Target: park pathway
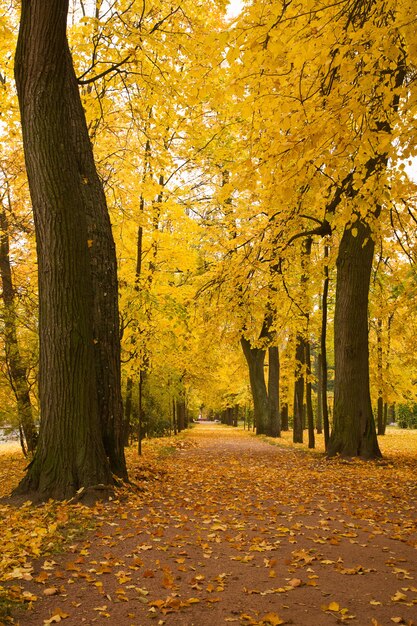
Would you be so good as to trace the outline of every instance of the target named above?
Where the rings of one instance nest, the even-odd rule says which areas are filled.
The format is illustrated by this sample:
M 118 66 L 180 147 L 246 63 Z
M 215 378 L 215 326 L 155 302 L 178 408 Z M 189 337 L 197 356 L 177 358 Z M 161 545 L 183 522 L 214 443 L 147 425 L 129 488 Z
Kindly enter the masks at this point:
M 157 625 L 177 626 L 264 625 L 325 626 L 345 622 L 361 626 L 417 625 L 417 548 L 415 493 L 410 468 L 383 463 L 328 461 L 323 456 L 269 443 L 246 432 L 215 424 L 199 424 L 184 436 L 174 440 L 138 462 L 134 454 L 129 474 L 142 487 L 138 492 L 124 491 L 116 502 L 97 505 L 95 512 L 96 529 L 69 546 L 68 552 L 41 560 L 34 565 L 33 579 L 21 584 L 37 597 L 30 610 L 14 616 L 20 626 L 35 626 L 63 621 L 65 626 L 96 625 L 134 626 Z

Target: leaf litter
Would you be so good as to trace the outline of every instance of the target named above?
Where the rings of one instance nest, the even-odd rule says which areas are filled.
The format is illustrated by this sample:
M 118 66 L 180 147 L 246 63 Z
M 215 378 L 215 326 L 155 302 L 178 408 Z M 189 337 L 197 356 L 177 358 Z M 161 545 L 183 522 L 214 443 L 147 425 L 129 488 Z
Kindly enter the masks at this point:
M 144 456 L 139 460 L 134 450 L 127 451 L 131 477 L 137 487 L 120 489 L 114 501 L 96 504 L 95 508 L 51 502 L 35 507 L 28 503 L 17 509 L 5 504 L 0 506 L 4 548 L 0 560 L 0 593 L 4 599 L 21 604 L 8 617 L 6 612 L 0 621 L 28 626 L 62 622 L 66 625 L 116 623 L 122 626 L 149 624 L 180 626 L 211 626 L 222 624 L 272 626 L 282 624 L 309 626 L 343 623 L 380 626 L 394 623 L 417 626 L 416 489 L 417 449 L 410 444 L 405 453 L 399 453 L 397 441 L 385 439 L 387 460 L 381 463 L 326 461 L 322 455 L 291 446 L 286 438 L 273 445 L 241 430 L 215 425 L 202 424 L 176 439 L 150 441 L 144 445 Z M 15 454 L 9 490 L 16 484 L 24 467 Z M 0 457 L 0 473 L 10 459 L 4 455 Z

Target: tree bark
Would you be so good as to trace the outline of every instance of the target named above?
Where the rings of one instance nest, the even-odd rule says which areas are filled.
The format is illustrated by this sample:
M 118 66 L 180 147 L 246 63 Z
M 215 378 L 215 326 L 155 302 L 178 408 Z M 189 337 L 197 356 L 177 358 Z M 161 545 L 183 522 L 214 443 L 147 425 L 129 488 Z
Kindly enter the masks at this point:
M 91 148 L 66 36 L 68 0 L 22 0 L 22 13 L 15 62 L 15 74 L 21 115 L 25 156 L 36 229 L 38 258 L 40 355 L 39 388 L 41 423 L 38 447 L 27 474 L 18 487 L 20 493 L 36 492 L 40 498 L 70 498 L 79 488 L 113 483 L 112 474 L 103 443 L 99 411 L 103 406 L 103 395 L 115 395 L 113 390 L 102 390 L 102 380 L 97 386 L 97 374 L 101 370 L 107 385 L 111 381 L 117 386 L 114 358 L 106 365 L 96 364 L 95 341 L 101 355 L 105 349 L 101 343 L 119 342 L 107 320 L 99 321 L 108 311 L 105 300 L 112 301 L 115 282 L 113 261 L 98 253 L 96 264 L 88 247 L 105 249 L 102 243 L 102 216 L 97 216 L 97 234 L 93 234 L 92 221 L 93 206 L 97 205 L 97 215 L 102 210 L 103 196 L 98 188 Z M 95 295 L 98 273 L 102 272 L 109 280 L 105 295 Z M 113 424 L 121 416 L 113 405 L 109 410 Z M 94 312 L 103 298 L 104 309 Z M 110 332 L 108 339 L 103 336 L 104 327 Z
M 172 400 L 172 418 L 174 435 L 176 435 L 178 434 L 177 423 L 177 418 L 176 403 L 174 397 Z
M 138 431 L 137 429 L 138 437 L 138 455 L 141 456 L 142 454 L 142 441 L 144 434 L 144 421 L 143 398 L 144 383 L 145 371 L 141 370 L 139 374 L 138 389 Z
M 241 341 L 242 349 L 248 365 L 250 383 L 254 406 L 254 418 L 257 434 L 267 434 L 269 415 L 269 405 L 264 373 L 264 364 L 266 352 L 265 349 L 257 348 L 253 348 L 250 343 L 251 342 L 242 336 Z
M 330 434 L 329 415 L 328 410 L 327 387 L 328 378 L 327 363 L 327 326 L 329 275 L 329 271 L 327 263 L 325 263 L 324 270 L 324 277 L 322 301 L 322 318 L 320 342 L 321 362 L 321 375 L 322 379 L 321 394 L 321 401 L 323 416 L 323 424 L 325 445 L 325 449 L 327 450 Z M 325 261 L 328 257 L 329 253 L 329 246 L 325 246 L 324 253 Z
M 281 411 L 281 430 L 284 431 L 288 431 L 289 429 L 288 408 L 288 402 L 287 404 L 286 402 L 282 404 Z
M 10 259 L 9 232 L 9 225 L 5 209 L 1 205 L 0 212 L 0 274 L 2 286 L 2 297 L 4 305 L 4 332 L 5 354 L 13 391 L 16 399 L 18 423 L 22 430 L 26 444 L 21 446 L 25 454 L 35 452 L 38 436 L 34 421 L 26 368 L 20 352 L 17 330 L 17 317 L 15 299 L 15 288 L 13 282 Z
M 178 432 L 180 432 L 186 428 L 186 417 L 185 402 L 183 398 L 182 397 L 176 401 L 177 426 Z
M 280 437 L 281 433 L 281 424 L 279 406 L 279 379 L 280 373 L 279 350 L 277 346 L 270 346 L 268 349 L 269 360 L 268 377 L 268 395 L 269 407 L 268 434 L 272 437 Z
M 377 319 L 377 384 L 378 388 L 377 405 L 377 429 L 378 435 L 385 435 L 384 412 L 383 385 L 383 359 L 382 336 L 382 319 Z
M 237 403 L 234 407 L 233 416 L 233 425 L 234 427 L 238 427 L 239 413 L 239 406 Z
M 124 408 L 124 445 L 127 446 L 129 445 L 129 441 L 131 426 L 132 401 L 133 389 L 133 379 L 130 377 L 128 377 L 126 385 L 126 392 Z
M 317 402 L 316 425 L 317 434 L 321 434 L 323 431 L 323 406 L 322 389 L 323 385 L 322 366 L 322 356 L 320 350 L 317 355 L 316 367 L 317 385 Z
M 335 390 L 333 430 L 330 438 L 327 452 L 330 457 L 339 454 L 346 457 L 376 458 L 381 456 L 377 440 L 369 387 L 368 311 L 368 296 L 373 257 L 374 246 L 369 225 L 359 215 L 353 226 L 345 228 L 338 251 L 336 297 L 334 328 L 335 364 Z
M 77 84 L 72 80 L 68 85 L 68 103 L 71 110 L 74 156 L 77 162 L 83 205 L 85 209 L 87 235 L 93 290 L 94 332 L 94 342 L 98 404 L 104 446 L 113 473 L 122 478 L 127 479 L 127 472 L 124 451 L 124 420 L 120 371 L 121 365 L 118 299 L 117 264 L 115 247 L 107 204 L 102 184 L 97 172 Z M 68 64 L 72 64 L 71 59 L 68 55 Z
M 314 418 L 314 415 L 312 401 L 311 367 L 311 362 L 310 343 L 308 340 L 305 343 L 306 376 L 306 408 L 307 414 L 308 436 L 308 447 L 312 449 L 315 448 Z
M 295 372 L 294 395 L 293 422 L 293 443 L 303 443 L 303 417 L 304 395 L 305 381 L 303 372 L 303 368 L 305 363 L 305 342 L 302 336 L 297 333 L 296 342 L 296 365 Z

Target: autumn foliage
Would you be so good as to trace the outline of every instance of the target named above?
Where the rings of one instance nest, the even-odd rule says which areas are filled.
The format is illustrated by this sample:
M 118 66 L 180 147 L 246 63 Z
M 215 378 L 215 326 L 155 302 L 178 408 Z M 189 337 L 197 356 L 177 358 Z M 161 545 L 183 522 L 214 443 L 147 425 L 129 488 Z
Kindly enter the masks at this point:
M 209 1 L 202 8 L 191 0 L 176 6 L 160 1 L 146 4 L 118 0 L 108 11 L 103 2 L 69 3 L 68 36 L 98 172 L 104 185 L 116 243 L 119 278 L 124 399 L 130 410 L 131 433 L 143 417 L 143 429 L 151 434 L 169 431 L 174 404 L 186 398 L 195 415 L 202 405 L 217 414 L 236 405 L 252 410 L 247 371 L 238 341 L 249 341 L 254 350 L 278 346 L 281 359 L 281 403 L 294 413 L 294 383 L 300 378 L 313 384 L 313 401 L 317 401 L 322 288 L 326 271 L 330 278 L 328 332 L 329 388 L 333 387 L 334 365 L 332 338 L 337 254 L 345 232 L 356 238 L 364 219 L 375 249 L 370 285 L 369 318 L 371 400 L 383 423 L 400 404 L 410 411 L 415 401 L 415 306 L 415 182 L 412 175 L 415 150 L 416 70 L 415 18 L 412 0 L 388 3 L 347 1 L 326 5 L 310 2 L 301 13 L 298 6 L 265 1 L 247 2 L 234 22 L 227 18 L 224 2 Z M 33 220 L 22 154 L 19 116 L 13 76 L 13 54 L 19 17 L 13 2 L 0 14 L 0 61 L 2 132 L 0 187 L 14 280 L 16 337 L 36 423 L 38 418 L 37 284 Z M 18 423 L 17 400 L 8 391 L 13 388 L 6 329 L 1 327 L 6 357 L 0 381 L 2 421 Z M 311 344 L 311 367 L 295 358 L 297 336 Z M 311 237 L 310 260 L 303 259 L 303 245 Z M 260 333 L 267 318 L 268 333 Z

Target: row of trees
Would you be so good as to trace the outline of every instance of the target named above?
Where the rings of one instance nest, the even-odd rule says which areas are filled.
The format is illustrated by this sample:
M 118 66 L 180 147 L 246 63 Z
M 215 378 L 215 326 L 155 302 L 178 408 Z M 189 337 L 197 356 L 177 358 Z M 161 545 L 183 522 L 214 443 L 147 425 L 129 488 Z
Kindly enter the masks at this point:
M 248 402 L 248 374 L 258 433 L 279 434 L 281 408 L 294 415 L 294 440 L 301 439 L 306 409 L 310 445 L 314 445 L 313 391 L 316 385 L 329 454 L 379 456 L 370 391 L 368 328 L 370 323 L 373 397 L 382 420 L 389 403 L 414 399 L 414 350 L 415 186 L 406 175 L 407 162 L 415 153 L 414 13 L 411 0 L 392 2 L 350 0 L 300 7 L 263 0 L 248 3 L 234 23 L 226 20 L 223 2 L 205 2 L 203 15 L 196 3 L 75 2 L 23 1 L 15 68 L 27 168 L 22 164 L 16 101 L 12 77 L 15 13 L 13 2 L 2 15 L 1 78 L 4 146 L 1 154 L 3 329 L 8 378 L 16 395 L 20 423 L 30 452 L 37 451 L 21 489 L 64 498 L 83 485 L 110 484 L 113 474 L 126 478 L 123 445 L 135 402 L 139 421 L 151 407 L 171 415 L 186 401 L 218 410 Z M 333 424 L 330 434 L 325 383 L 329 358 L 335 371 Z M 34 251 L 30 203 L 33 207 L 37 246 L 39 293 L 31 269 Z M 32 422 L 38 404 L 42 415 L 39 442 Z M 36 327 L 39 320 L 39 388 L 37 384 Z M 26 193 L 25 168 L 29 179 L 31 204 Z M 39 294 L 39 318 L 33 303 Z M 67 22 L 72 59 L 66 39 Z M 334 348 L 329 331 L 334 326 Z

